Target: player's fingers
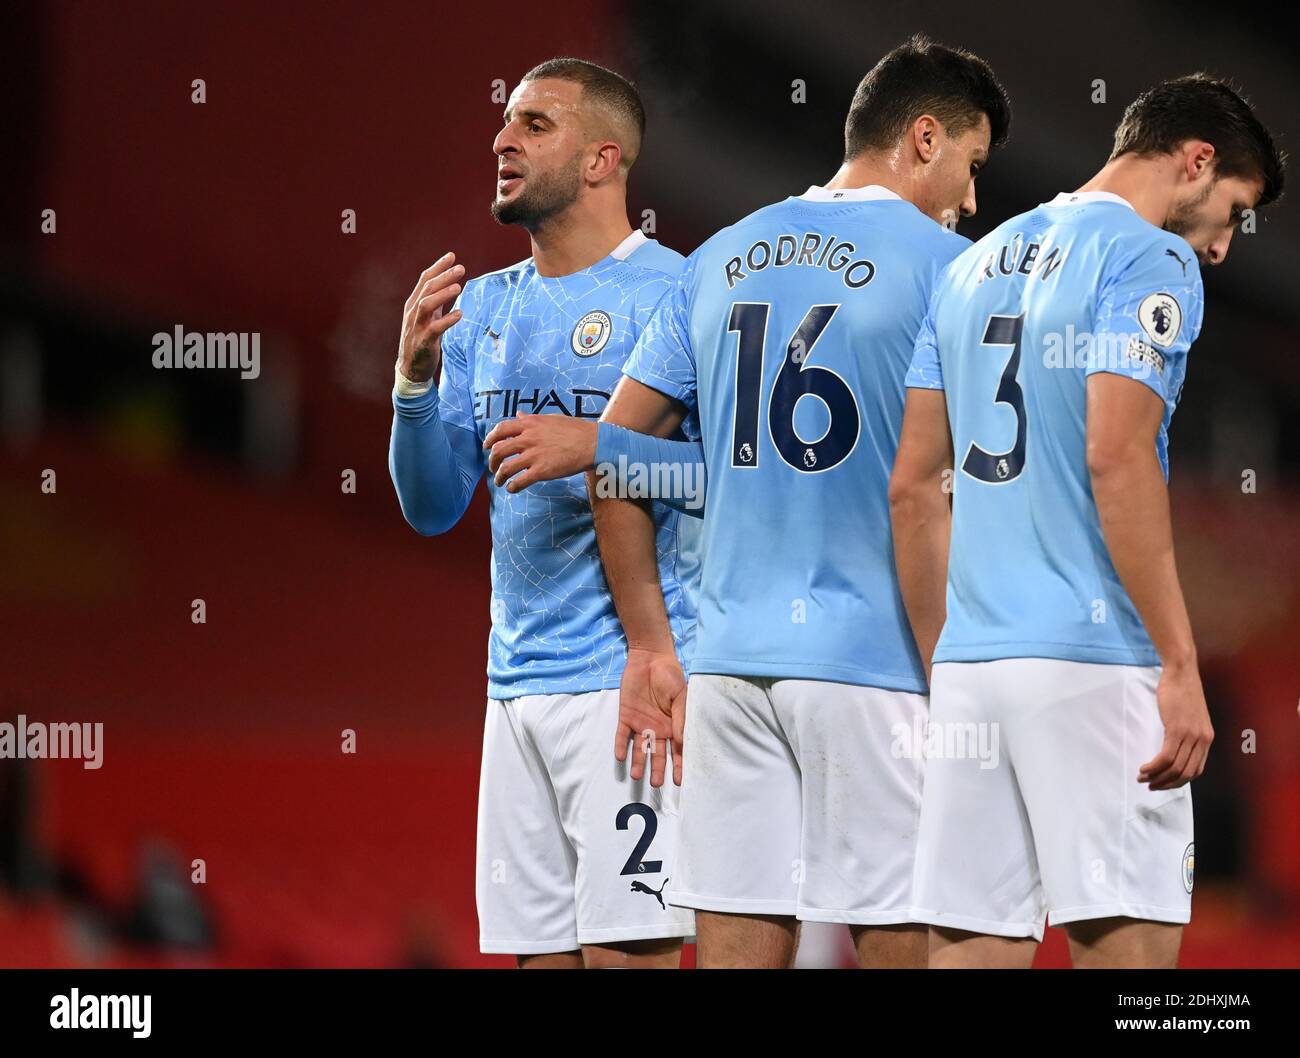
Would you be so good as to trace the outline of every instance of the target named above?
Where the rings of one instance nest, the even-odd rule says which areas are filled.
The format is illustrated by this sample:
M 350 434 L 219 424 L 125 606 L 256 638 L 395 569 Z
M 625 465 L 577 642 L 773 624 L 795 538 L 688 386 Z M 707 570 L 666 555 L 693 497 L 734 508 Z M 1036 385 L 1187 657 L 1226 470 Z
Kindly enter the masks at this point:
M 488 468 L 494 474 L 499 470 L 503 461 L 509 457 L 520 454 L 525 449 L 525 442 L 518 438 L 500 440 L 493 445 L 488 457 Z M 501 485 L 501 479 L 496 482 Z
M 1171 778 L 1175 777 L 1178 773 L 1171 763 L 1170 765 L 1152 772 L 1149 779 L 1147 780 L 1147 784 L 1152 791 L 1160 791 L 1170 788 L 1169 783 Z
M 455 283 L 459 288 L 459 282 L 464 278 L 464 270 L 461 266 L 457 265 L 424 280 L 408 301 L 406 312 L 410 313 L 418 303 L 428 296 L 445 289 Z
M 541 481 L 550 480 L 552 476 L 548 475 L 540 468 L 535 465 L 531 465 L 525 470 L 516 474 L 512 468 L 509 473 L 514 474 L 506 484 L 507 491 L 513 494 L 524 490 Z
M 1164 771 L 1173 763 L 1177 750 L 1177 743 L 1167 731 L 1164 742 L 1158 754 L 1139 769 L 1138 782 L 1148 783 L 1154 775 Z
M 438 337 L 462 318 L 462 311 L 454 309 L 431 321 L 426 332 L 429 336 Z
M 445 254 L 422 272 L 405 304 L 404 309 L 408 310 L 418 300 L 418 296 L 427 281 L 432 277 L 452 267 L 455 262 L 455 254 L 450 252 Z
M 633 730 L 629 724 L 620 720 L 616 732 L 614 753 L 616 760 L 620 763 L 625 763 L 627 759 L 628 743 L 632 736 Z
M 1207 747 L 1204 741 L 1200 738 L 1190 740 L 1188 757 L 1181 769 L 1179 780 L 1176 785 L 1180 786 L 1189 783 L 1202 773 Z
M 490 449 L 499 442 L 507 438 L 517 436 L 524 426 L 515 417 L 498 422 L 486 436 L 483 445 L 484 449 Z
M 629 774 L 633 780 L 638 781 L 643 778 L 645 770 L 647 743 L 653 744 L 653 732 L 640 731 L 634 734 L 632 752 L 632 762 Z
M 462 319 L 462 313 L 458 310 L 452 310 L 412 328 L 411 337 L 416 348 L 420 348 L 441 337 L 444 332 Z
M 1185 781 L 1182 777 L 1183 772 L 1190 758 L 1194 745 L 1194 741 L 1178 733 L 1178 744 L 1177 749 L 1170 764 L 1167 768 L 1153 773 L 1150 783 L 1151 790 L 1162 790 L 1175 789 Z
M 462 265 L 454 265 L 426 279 L 422 286 L 422 296 L 443 288 L 453 283 L 459 282 L 465 271 Z
M 653 753 L 651 763 L 651 786 L 655 788 L 662 787 L 664 782 L 667 756 L 666 745 L 666 739 L 656 737 L 653 741 Z
M 521 486 L 510 480 L 515 475 L 526 469 L 529 465 L 527 455 L 516 455 L 507 458 L 499 465 L 494 477 L 494 483 L 499 487 L 504 485 L 509 492 L 517 492 Z
M 414 313 L 414 318 L 417 324 L 427 321 L 433 312 L 454 300 L 460 292 L 460 284 L 453 284 L 422 296 L 417 302 Z

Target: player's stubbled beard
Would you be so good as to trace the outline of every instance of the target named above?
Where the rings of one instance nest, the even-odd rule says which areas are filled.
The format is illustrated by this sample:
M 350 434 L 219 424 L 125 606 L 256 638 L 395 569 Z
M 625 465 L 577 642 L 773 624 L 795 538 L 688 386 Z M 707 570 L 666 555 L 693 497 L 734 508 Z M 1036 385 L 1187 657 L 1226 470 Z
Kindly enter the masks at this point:
M 513 199 L 505 202 L 494 200 L 491 209 L 494 218 L 501 224 L 516 224 L 528 230 L 535 230 L 552 217 L 568 208 L 576 201 L 581 188 L 581 153 L 576 153 L 569 162 L 548 172 L 531 171 L 526 177 L 523 191 Z
M 1164 225 L 1164 230 L 1182 236 L 1195 230 L 1201 222 L 1201 218 L 1197 215 L 1197 211 L 1206 203 L 1213 189 L 1212 184 L 1202 189 L 1201 193 L 1196 198 L 1179 203 L 1171 209 Z

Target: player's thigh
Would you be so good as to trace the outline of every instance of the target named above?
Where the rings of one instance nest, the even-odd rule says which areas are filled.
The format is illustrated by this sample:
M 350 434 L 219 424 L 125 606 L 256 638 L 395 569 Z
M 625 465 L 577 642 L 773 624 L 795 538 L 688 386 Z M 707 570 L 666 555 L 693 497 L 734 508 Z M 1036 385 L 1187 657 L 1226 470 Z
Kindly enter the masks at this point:
M 682 937 L 583 945 L 582 959 L 587 969 L 676 969 L 680 966 L 682 947 Z
M 790 915 L 748 915 L 709 911 L 696 911 L 697 944 L 697 966 L 701 969 L 785 969 L 793 966 L 798 946 L 800 922 Z
M 1140 766 L 1157 754 L 1165 737 L 1156 700 L 1157 668 L 1038 659 L 997 661 L 1001 681 L 1016 687 L 1023 700 L 1016 728 L 1016 770 L 1034 833 L 1051 925 L 1118 917 L 1182 925 L 1189 920 L 1194 863 L 1191 787 L 1155 792 L 1137 779 Z
M 929 931 L 928 964 L 929 969 L 1030 969 L 1040 941 L 1033 936 L 1017 937 L 993 935 L 930 926 Z
M 1077 969 L 1173 969 L 1177 967 L 1183 927 L 1176 924 L 1120 918 L 1077 920 L 1064 927 L 1068 937 L 1072 964 Z
M 532 955 L 522 955 L 516 956 L 516 964 L 518 969 L 538 970 L 553 969 L 584 969 L 584 959 L 582 950 Z
M 799 919 L 854 924 L 897 924 L 909 921 L 913 901 L 912 884 L 922 793 L 923 759 L 909 747 L 924 732 L 928 709 L 924 695 L 834 682 L 789 679 L 774 682 L 771 698 L 800 768 L 803 811 L 800 860 Z
M 906 922 L 889 925 L 850 925 L 850 930 L 859 967 L 863 969 L 923 969 L 928 963 L 929 927 L 924 923 Z
M 681 801 L 681 875 L 673 886 L 673 899 L 696 909 L 752 916 L 795 915 L 800 862 L 801 797 L 798 767 L 769 698 L 770 681 L 712 674 L 692 674 L 688 687 Z
M 574 881 L 576 857 L 564 831 L 543 761 L 521 723 L 517 707 L 528 708 L 529 699 L 488 700 L 478 803 L 476 857 L 476 898 L 479 914 L 481 951 L 526 956 L 576 952 L 579 946 L 576 927 Z
M 613 755 L 618 718 L 618 691 L 613 689 L 558 697 L 530 720 L 529 728 L 543 755 L 565 833 L 575 852 L 575 904 L 578 939 L 583 946 L 687 937 L 694 926 L 690 911 L 673 907 L 668 898 L 668 886 L 675 876 L 678 839 L 678 791 L 669 778 L 664 787 L 652 787 L 649 768 L 641 780 L 630 778 L 630 763 L 619 763 Z
M 914 889 L 916 919 L 944 929 L 1008 937 L 1042 937 L 1044 901 L 1033 835 L 1018 787 L 1016 767 L 1003 715 L 1007 691 L 987 678 L 987 663 L 936 663 L 932 675 L 929 724 L 922 745 L 909 747 L 925 754 L 923 789 Z

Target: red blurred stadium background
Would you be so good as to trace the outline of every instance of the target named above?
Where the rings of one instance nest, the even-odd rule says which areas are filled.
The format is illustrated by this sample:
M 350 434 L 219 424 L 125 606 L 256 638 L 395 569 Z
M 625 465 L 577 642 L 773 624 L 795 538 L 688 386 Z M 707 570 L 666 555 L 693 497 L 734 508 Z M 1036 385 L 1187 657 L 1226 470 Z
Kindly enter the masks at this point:
M 0 966 L 508 966 L 478 953 L 473 894 L 473 847 L 488 619 L 488 536 L 482 494 L 460 527 L 435 541 L 419 538 L 402 521 L 387 473 L 388 396 L 401 304 L 422 267 L 451 248 L 475 275 L 526 256 L 523 233 L 497 228 L 487 213 L 501 105 L 492 92 L 551 54 L 585 55 L 655 81 L 645 9 L 564 1 L 511 10 L 405 4 L 131 5 L 58 4 L 13 13 L 5 101 L 20 167 L 5 174 L 0 376 L 4 415 L 0 473 L 0 611 L 4 660 L 0 718 L 105 723 L 104 767 L 86 771 L 77 761 L 0 762 Z M 1182 960 L 1187 965 L 1300 965 L 1300 749 L 1296 736 L 1300 603 L 1295 468 L 1281 469 L 1248 495 L 1204 458 L 1179 464 L 1179 419 L 1173 437 L 1178 546 L 1219 737 L 1211 770 L 1198 787 L 1198 892 Z M 757 202 L 719 212 L 689 207 L 691 175 L 670 164 L 690 151 L 673 126 L 696 102 L 664 92 L 633 187 L 633 218 L 655 209 L 658 238 L 683 251 Z M 261 379 L 151 369 L 151 334 L 174 328 L 262 333 Z M 1296 408 L 1295 363 L 1271 380 L 1281 421 Z M 903 34 L 883 31 L 849 64 L 861 71 Z M 1277 355 L 1295 348 L 1295 321 L 1271 322 Z M 1066 965 L 1063 939 L 1051 930 L 1038 964 Z M 795 168 L 802 187 L 829 174 L 822 159 Z M 990 222 L 1023 203 L 986 199 Z M 206 862 L 206 884 L 187 886 L 193 859 Z M 191 600 L 207 602 L 207 624 L 191 623 Z M 358 753 L 340 753 L 342 730 L 356 731 Z M 39 490 L 45 468 L 57 471 L 57 493 Z M 194 78 L 206 82 L 207 103 L 190 102 Z M 356 234 L 342 233 L 342 210 L 356 210 Z M 57 233 L 40 231 L 44 209 L 56 210 Z M 356 494 L 340 489 L 346 469 L 356 471 Z M 848 101 L 836 87 L 827 115 Z M 1099 163 L 1102 142 L 1081 149 Z

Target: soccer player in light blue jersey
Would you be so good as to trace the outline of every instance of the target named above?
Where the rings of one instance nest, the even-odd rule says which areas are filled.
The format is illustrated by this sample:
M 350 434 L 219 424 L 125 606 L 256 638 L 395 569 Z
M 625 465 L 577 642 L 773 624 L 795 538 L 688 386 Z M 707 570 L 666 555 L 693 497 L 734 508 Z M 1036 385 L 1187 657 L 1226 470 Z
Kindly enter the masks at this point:
M 676 966 L 693 916 L 667 902 L 665 889 L 675 871 L 676 793 L 614 766 L 607 753 L 618 722 L 618 690 L 628 649 L 600 565 L 585 483 L 580 475 L 514 494 L 488 483 L 493 548 L 487 713 L 478 811 L 477 886 L 481 951 L 513 954 L 523 966 Z M 531 258 L 464 283 L 465 271 L 449 253 L 424 273 L 406 304 L 395 389 L 390 468 L 404 516 L 423 535 L 445 532 L 460 520 L 485 469 L 484 438 L 496 421 L 518 415 L 596 421 L 654 307 L 675 281 L 683 258 L 628 225 L 626 177 L 640 150 L 645 114 L 635 89 L 619 75 L 584 61 L 560 58 L 532 69 L 514 90 L 493 148 L 499 162 L 494 217 L 530 232 Z M 686 650 L 694 623 L 695 521 L 661 507 L 652 530 L 673 649 Z
M 1269 204 L 1282 190 L 1285 160 L 1247 103 L 1226 83 L 1199 75 L 1162 83 L 1137 99 L 1123 115 L 1109 162 L 1085 185 L 1004 223 L 953 261 L 940 283 L 916 346 L 891 496 L 898 574 L 921 654 L 933 667 L 928 758 L 916 876 L 917 916 L 931 924 L 931 966 L 1029 966 L 1046 921 L 1066 928 L 1075 966 L 1174 966 L 1190 908 L 1195 866 L 1190 781 L 1201 773 L 1213 735 L 1175 564 L 1167 492 L 1169 428 L 1204 312 L 1199 264 L 1221 264 L 1244 211 Z
M 682 731 L 682 675 L 673 651 L 647 508 L 616 496 L 596 500 L 597 533 L 607 574 L 632 651 L 623 684 L 624 702 L 649 702 L 646 713 L 676 709 L 675 742 L 684 749 L 680 862 L 671 900 L 696 910 L 700 966 L 790 966 L 800 920 L 848 924 L 863 966 L 925 965 L 925 929 L 912 922 L 912 879 L 922 776 L 918 737 L 926 718 L 925 675 L 910 634 L 893 567 L 887 488 L 902 417 L 906 369 L 936 276 L 969 242 L 941 224 L 975 212 L 974 176 L 1008 132 L 1007 95 L 980 58 L 918 38 L 892 51 L 861 81 L 846 121 L 844 164 L 828 183 L 759 210 L 701 245 L 640 339 L 598 432 L 599 462 L 653 463 L 676 458 L 655 440 L 698 411 L 708 476 L 703 525 L 700 613 Z M 549 474 L 597 461 L 579 426 L 531 421 L 499 433 L 512 460 L 502 463 L 499 480 L 518 466 Z

